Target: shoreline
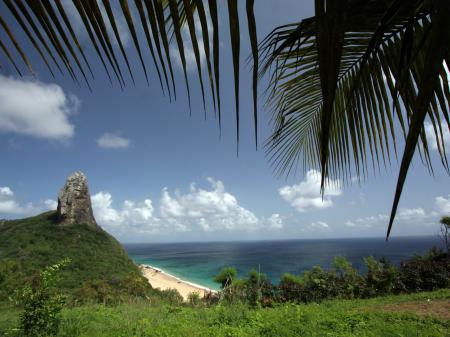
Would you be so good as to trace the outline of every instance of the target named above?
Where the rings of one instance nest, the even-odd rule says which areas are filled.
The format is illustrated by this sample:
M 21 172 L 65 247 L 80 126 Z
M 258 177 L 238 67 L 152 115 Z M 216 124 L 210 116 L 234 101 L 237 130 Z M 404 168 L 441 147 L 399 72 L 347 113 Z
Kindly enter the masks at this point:
M 216 293 L 217 291 L 213 289 L 191 282 L 187 281 L 175 276 L 170 274 L 159 268 L 146 264 L 137 264 L 143 275 L 148 281 L 153 288 L 157 288 L 163 290 L 174 289 L 178 291 L 186 302 L 190 293 L 198 293 L 202 298 L 211 293 Z

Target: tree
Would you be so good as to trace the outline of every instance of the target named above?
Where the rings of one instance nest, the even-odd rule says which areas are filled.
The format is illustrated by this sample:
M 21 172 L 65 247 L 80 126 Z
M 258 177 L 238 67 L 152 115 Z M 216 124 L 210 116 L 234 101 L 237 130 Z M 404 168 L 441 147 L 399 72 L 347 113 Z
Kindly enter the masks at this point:
M 443 129 L 450 128 L 448 71 L 450 60 L 450 1 L 443 0 L 315 0 L 315 16 L 277 27 L 258 44 L 255 16 L 253 10 L 254 0 L 246 0 L 246 15 L 253 62 L 253 95 L 256 145 L 258 142 L 257 127 L 258 107 L 257 102 L 259 77 L 264 75 L 268 77 L 267 106 L 273 111 L 273 135 L 265 142 L 269 157 L 278 173 L 291 174 L 300 166 L 304 169 L 317 168 L 322 172 L 322 192 L 326 187 L 328 179 L 339 177 L 345 182 L 355 174 L 363 181 L 370 170 L 389 165 L 393 157 L 398 155 L 398 136 L 395 130 L 398 124 L 405 141 L 395 195 L 387 232 L 389 236 L 410 165 L 417 148 L 422 161 L 432 170 L 425 123 L 430 122 L 444 169 L 449 170 L 443 138 Z M 138 38 L 144 35 L 163 90 L 176 99 L 176 88 L 170 54 L 170 43 L 175 44 L 183 67 L 184 78 L 190 108 L 190 92 L 186 66 L 185 48 L 181 32 L 183 25 L 187 26 L 194 51 L 203 102 L 205 98 L 199 39 L 196 32 L 194 19 L 197 14 L 201 26 L 208 81 L 215 111 L 221 126 L 218 5 L 217 0 L 134 0 L 135 10 L 139 15 L 140 23 L 134 22 L 128 0 L 120 0 L 120 5 L 141 64 L 142 72 L 147 80 L 147 67 L 142 56 L 142 41 Z M 48 1 L 5 0 L 11 19 L 17 22 L 52 74 L 63 69 L 77 82 L 80 74 L 88 86 L 91 68 L 61 0 L 56 0 L 54 6 Z M 73 0 L 94 48 L 111 82 L 113 77 L 122 88 L 126 81 L 116 54 L 119 48 L 133 82 L 134 78 L 127 52 L 123 47 L 109 0 L 95 1 Z M 227 7 L 234 79 L 237 140 L 239 145 L 240 124 L 239 97 L 240 24 L 238 0 L 227 0 Z M 0 23 L 17 53 L 31 71 L 31 65 L 20 41 L 16 39 L 6 20 L 0 16 Z M 10 45 L 0 39 L 0 48 L 21 75 Z M 106 28 L 109 22 L 115 34 L 110 34 Z M 212 30 L 212 47 L 208 41 Z
M 450 255 L 450 217 L 448 216 L 446 217 L 442 217 L 440 221 L 441 225 L 441 237 L 443 241 L 447 251 Z
M 221 288 L 224 289 L 231 286 L 233 282 L 237 277 L 237 272 L 235 268 L 233 267 L 225 267 L 215 276 L 214 281 L 221 284 Z

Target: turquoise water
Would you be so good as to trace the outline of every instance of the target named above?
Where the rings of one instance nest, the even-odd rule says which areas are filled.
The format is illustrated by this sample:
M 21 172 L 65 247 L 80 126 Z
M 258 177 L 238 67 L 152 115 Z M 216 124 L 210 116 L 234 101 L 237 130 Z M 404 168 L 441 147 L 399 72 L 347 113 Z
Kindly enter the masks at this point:
M 269 277 L 273 283 L 277 283 L 281 275 L 287 272 L 295 274 L 299 274 L 315 265 L 319 265 L 325 268 L 330 267 L 334 256 L 345 256 L 359 271 L 364 272 L 363 258 L 371 255 L 377 258 L 386 257 L 396 265 L 416 254 L 425 254 L 432 246 L 441 244 L 438 237 L 411 237 L 409 238 L 394 238 L 387 242 L 383 238 L 360 239 L 293 240 L 281 241 L 223 242 L 183 243 L 161 243 L 125 244 L 124 246 L 128 253 L 135 262 L 152 265 L 184 280 L 211 288 L 218 289 L 218 285 L 213 282 L 213 278 L 223 267 L 234 266 L 238 271 L 239 276 L 243 277 L 252 268 L 259 269 Z

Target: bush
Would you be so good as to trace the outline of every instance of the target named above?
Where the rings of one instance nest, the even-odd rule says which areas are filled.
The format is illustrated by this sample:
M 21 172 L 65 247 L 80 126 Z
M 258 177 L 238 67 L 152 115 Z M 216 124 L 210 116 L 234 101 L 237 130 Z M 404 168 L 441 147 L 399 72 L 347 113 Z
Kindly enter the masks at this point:
M 170 304 L 174 306 L 178 306 L 182 304 L 183 302 L 183 298 L 177 290 L 173 289 L 166 289 L 168 290 L 163 290 L 159 292 L 161 298 Z
M 416 256 L 410 260 L 401 264 L 399 269 L 401 286 L 400 291 L 410 292 L 425 291 L 430 291 L 450 286 L 450 256 L 443 251 L 436 248 L 433 248 L 426 256 Z
M 358 272 L 345 257 L 338 256 L 334 258 L 333 263 L 333 269 L 330 276 L 334 281 L 334 289 L 329 289 L 336 295 L 334 296 L 347 299 L 351 299 L 357 297 L 361 297 L 362 290 L 364 287 L 364 281 L 362 277 L 358 273 Z
M 288 301 L 289 302 L 296 302 L 301 300 L 302 295 L 301 295 L 304 290 L 304 284 L 302 278 L 285 272 L 281 278 L 279 285 L 280 295 L 279 300 L 282 302 Z
M 237 272 L 235 268 L 233 267 L 225 267 L 215 276 L 214 281 L 220 284 L 221 284 L 221 288 L 224 289 L 232 284 L 235 279 L 237 278 Z
M 390 294 L 397 291 L 395 290 L 399 288 L 399 276 L 397 268 L 386 259 L 382 259 L 378 261 L 371 256 L 363 260 L 367 268 L 367 273 L 365 277 L 365 282 L 364 297 L 369 297 L 385 295 Z
M 61 319 L 60 313 L 65 303 L 66 299 L 64 295 L 52 293 L 52 288 L 57 280 L 57 274 L 61 268 L 67 265 L 71 260 L 65 259 L 59 263 L 48 267 L 44 269 L 36 280 L 34 285 L 25 287 L 21 292 L 20 297 L 20 301 L 23 305 L 24 310 L 20 316 L 20 329 L 25 336 L 40 337 L 55 336 L 58 332 Z
M 202 300 L 199 293 L 197 292 L 190 292 L 188 296 L 188 301 L 191 306 L 195 307 L 199 306 L 202 302 Z
M 450 255 L 441 250 L 434 248 L 426 256 L 417 256 L 401 264 L 398 268 L 385 259 L 376 260 L 372 256 L 364 259 L 367 270 L 366 275 L 360 275 L 347 259 L 343 257 L 335 257 L 331 269 L 325 270 L 318 266 L 314 266 L 311 270 L 306 271 L 300 276 L 285 273 L 277 286 L 272 285 L 265 275 L 260 273 L 253 269 L 245 279 L 235 279 L 235 268 L 226 268 L 215 278 L 224 285 L 221 295 L 229 303 L 246 303 L 252 306 L 272 306 L 273 302 L 318 302 L 329 299 L 340 298 L 348 299 L 373 297 L 393 294 L 435 290 L 450 287 Z
M 248 273 L 248 278 L 244 280 L 245 290 L 246 299 L 249 304 L 253 306 L 261 305 L 262 295 L 262 290 L 264 283 L 267 283 L 267 276 L 253 269 Z

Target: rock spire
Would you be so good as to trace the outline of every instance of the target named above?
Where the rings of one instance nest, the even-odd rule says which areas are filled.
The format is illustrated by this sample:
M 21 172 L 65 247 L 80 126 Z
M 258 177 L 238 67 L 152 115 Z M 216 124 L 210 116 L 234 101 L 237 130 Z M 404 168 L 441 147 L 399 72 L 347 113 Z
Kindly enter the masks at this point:
M 84 173 L 77 171 L 70 175 L 67 179 L 66 183 L 60 191 L 58 197 L 58 203 L 57 212 L 60 223 L 64 225 L 81 224 L 85 224 L 94 227 L 98 227 L 93 214 L 87 179 Z

